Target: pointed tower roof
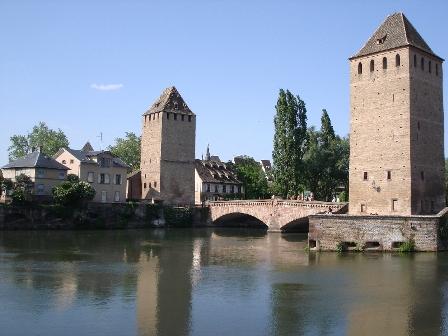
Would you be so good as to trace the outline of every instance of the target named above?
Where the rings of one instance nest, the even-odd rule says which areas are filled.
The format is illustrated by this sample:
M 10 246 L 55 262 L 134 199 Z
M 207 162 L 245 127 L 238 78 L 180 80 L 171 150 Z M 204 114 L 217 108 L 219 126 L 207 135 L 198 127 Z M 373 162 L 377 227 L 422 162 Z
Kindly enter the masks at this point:
M 409 21 L 403 13 L 395 13 L 388 16 L 357 54 L 356 54 L 349 59 L 351 59 L 368 55 L 396 48 L 407 46 L 412 46 L 434 56 L 440 58 L 431 49 L 414 27 Z
M 85 152 L 90 152 L 94 150 L 92 146 L 88 140 L 84 146 L 83 145 L 82 151 Z
M 172 86 L 167 88 L 163 91 L 161 95 L 153 104 L 144 114 L 144 115 L 156 112 L 160 112 L 164 111 L 181 113 L 191 115 L 195 115 L 189 108 L 175 87 Z

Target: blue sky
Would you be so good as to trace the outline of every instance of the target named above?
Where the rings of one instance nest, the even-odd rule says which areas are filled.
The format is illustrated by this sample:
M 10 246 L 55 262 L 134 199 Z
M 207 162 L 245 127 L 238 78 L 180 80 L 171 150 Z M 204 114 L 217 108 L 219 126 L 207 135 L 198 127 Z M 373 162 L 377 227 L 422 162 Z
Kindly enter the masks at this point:
M 7 149 L 11 134 L 24 134 L 40 121 L 44 121 L 52 128 L 61 128 L 69 138 L 71 147 L 79 148 L 89 139 L 95 148 L 104 148 L 127 131 L 141 133 L 141 116 L 166 86 L 175 85 L 197 117 L 196 157 L 200 157 L 209 142 L 212 153 L 226 160 L 242 153 L 260 159 L 271 158 L 274 109 L 279 88 L 286 88 L 299 95 L 307 104 L 309 124 L 319 126 L 321 109 L 326 107 L 338 135 L 347 135 L 349 128 L 349 103 L 348 58 L 358 51 L 387 15 L 397 11 L 403 11 L 437 55 L 448 59 L 448 32 L 448 1 L 365 1 L 209 0 L 199 1 L 79 0 L 75 1 L 47 0 L 0 0 L 0 164 L 7 163 Z M 447 85 L 445 85 L 445 112 L 447 108 Z M 103 132 L 103 144 L 97 136 Z

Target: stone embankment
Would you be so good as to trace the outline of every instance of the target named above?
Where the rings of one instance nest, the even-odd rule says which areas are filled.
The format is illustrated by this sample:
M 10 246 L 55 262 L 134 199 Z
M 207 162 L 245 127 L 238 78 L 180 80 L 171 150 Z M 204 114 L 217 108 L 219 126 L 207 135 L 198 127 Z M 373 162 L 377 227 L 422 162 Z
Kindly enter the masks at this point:
M 74 209 L 67 207 L 52 205 L 17 206 L 5 205 L 0 205 L 0 230 L 61 230 L 84 229 L 125 229 L 159 227 L 182 227 L 205 226 L 208 216 L 208 209 L 195 207 L 187 208 L 181 208 L 139 203 L 115 204 L 89 203 L 84 209 Z
M 448 237 L 448 227 L 447 223 L 448 209 L 447 207 L 436 215 L 430 216 L 375 216 L 371 215 L 365 216 L 343 214 L 339 215 L 314 215 L 309 218 L 309 250 L 334 251 L 342 248 L 348 250 L 380 250 L 388 251 L 399 250 L 402 244 L 411 242 L 416 251 L 431 251 L 446 250 L 446 241 Z

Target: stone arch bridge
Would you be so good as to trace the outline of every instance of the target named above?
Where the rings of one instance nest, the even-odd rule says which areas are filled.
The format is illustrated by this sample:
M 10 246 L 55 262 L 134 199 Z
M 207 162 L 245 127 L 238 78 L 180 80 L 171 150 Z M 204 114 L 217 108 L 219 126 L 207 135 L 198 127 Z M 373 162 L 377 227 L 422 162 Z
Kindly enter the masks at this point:
M 225 225 L 225 223 L 243 219 L 250 219 L 266 226 L 269 231 L 308 231 L 308 218 L 310 215 L 327 213 L 331 210 L 332 213 L 346 213 L 348 208 L 348 203 L 341 203 L 310 201 L 282 200 L 240 200 L 236 201 L 220 201 L 208 202 L 209 211 L 209 223 L 216 226 Z

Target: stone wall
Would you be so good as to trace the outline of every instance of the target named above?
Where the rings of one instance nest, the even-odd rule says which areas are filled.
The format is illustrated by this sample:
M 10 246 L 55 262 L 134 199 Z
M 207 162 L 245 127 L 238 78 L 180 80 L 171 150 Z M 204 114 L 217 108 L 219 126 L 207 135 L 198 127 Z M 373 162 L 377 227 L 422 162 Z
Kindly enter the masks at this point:
M 0 230 L 64 230 L 87 229 L 131 229 L 161 227 L 180 227 L 205 226 L 209 216 L 209 208 L 194 207 L 180 208 L 140 203 L 115 204 L 99 203 L 89 203 L 85 209 L 72 209 L 64 207 L 43 205 L 25 206 L 0 205 Z
M 446 218 L 448 211 L 447 207 L 438 214 L 434 216 L 369 216 L 349 215 L 345 214 L 341 215 L 316 215 L 310 216 L 309 223 L 309 243 L 311 249 L 326 251 L 333 251 L 337 249 L 338 244 L 342 243 L 350 249 L 355 249 L 388 250 L 386 251 L 397 249 L 401 243 L 409 241 L 414 241 L 416 251 L 436 251 L 442 249 L 442 243 L 439 236 L 439 227 Z

